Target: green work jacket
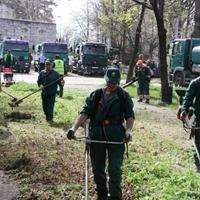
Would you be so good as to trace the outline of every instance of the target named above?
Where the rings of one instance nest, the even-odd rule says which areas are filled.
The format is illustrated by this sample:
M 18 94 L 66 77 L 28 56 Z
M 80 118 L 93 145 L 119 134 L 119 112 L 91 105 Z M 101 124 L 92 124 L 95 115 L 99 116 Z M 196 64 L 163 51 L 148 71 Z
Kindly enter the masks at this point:
M 15 59 L 13 55 L 11 54 L 5 54 L 3 58 L 3 65 L 6 67 L 11 67 L 15 65 Z
M 182 110 L 186 112 L 187 113 L 189 109 L 190 106 L 193 106 L 195 110 L 194 112 L 196 116 L 197 121 L 199 122 L 200 120 L 200 77 L 197 78 L 191 81 L 186 91 L 186 92 L 183 103 Z
M 149 83 L 150 81 L 151 74 L 150 70 L 147 66 L 141 67 L 136 66 L 135 75 L 138 79 L 138 83 Z
M 85 104 L 81 112 L 87 114 L 90 118 L 91 122 L 90 123 L 90 131 L 91 137 L 92 139 L 101 140 L 118 141 L 122 141 L 125 136 L 125 129 L 123 125 L 123 121 L 131 117 L 134 118 L 133 103 L 132 99 L 131 98 L 128 93 L 120 88 L 123 92 L 124 96 L 123 101 L 122 103 L 122 99 L 120 102 L 120 98 L 117 91 L 119 87 L 110 97 L 106 99 L 105 95 L 103 94 L 102 95 L 96 109 L 96 112 L 93 117 L 91 116 L 93 112 L 94 107 L 93 109 L 95 98 L 95 94 L 97 90 L 91 93 L 86 99 Z M 123 103 L 123 111 L 121 110 L 122 104 Z M 103 123 L 105 122 L 110 122 L 107 124 Z M 105 89 L 103 89 L 103 93 L 105 92 Z
M 57 90 L 57 86 L 60 85 L 60 81 L 59 77 L 60 79 L 58 72 L 57 72 L 53 69 L 49 72 L 48 72 L 45 70 L 41 71 L 38 77 L 37 83 L 39 87 L 41 85 L 45 86 L 48 85 L 50 86 L 44 88 L 42 91 L 42 93 L 45 93 L 47 95 L 52 96 L 56 95 Z

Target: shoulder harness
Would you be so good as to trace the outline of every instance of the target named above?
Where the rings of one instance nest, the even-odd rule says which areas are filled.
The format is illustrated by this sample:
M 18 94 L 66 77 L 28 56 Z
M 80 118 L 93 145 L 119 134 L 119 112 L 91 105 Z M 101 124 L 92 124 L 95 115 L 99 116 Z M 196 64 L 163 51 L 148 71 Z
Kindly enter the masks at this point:
M 124 119 L 125 103 L 125 99 L 127 95 L 127 92 L 120 87 L 117 88 L 117 93 L 120 103 L 120 116 L 122 116 L 122 120 Z M 93 102 L 92 109 L 91 113 L 90 118 L 93 119 L 96 112 L 98 108 L 98 105 L 100 101 L 103 94 L 103 89 L 101 88 L 102 89 L 97 89 L 95 92 Z

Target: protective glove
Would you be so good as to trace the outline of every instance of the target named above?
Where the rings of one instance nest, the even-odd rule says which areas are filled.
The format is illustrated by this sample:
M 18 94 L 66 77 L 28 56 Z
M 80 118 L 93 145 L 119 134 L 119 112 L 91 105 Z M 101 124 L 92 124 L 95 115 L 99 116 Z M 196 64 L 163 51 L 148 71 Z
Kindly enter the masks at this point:
M 40 85 L 40 89 L 43 90 L 44 89 L 44 85 Z
M 192 115 L 193 117 L 194 112 L 194 108 L 193 107 L 189 107 L 188 114 L 188 119 L 191 119 Z
M 125 142 L 127 143 L 131 141 L 132 140 L 131 131 L 130 129 L 126 129 L 125 136 Z
M 69 129 L 67 133 L 67 137 L 69 140 L 74 139 L 75 139 L 75 133 L 77 129 L 76 129 L 74 125 L 73 127 Z
M 151 76 L 149 75 L 148 76 L 147 74 L 146 79 L 149 83 L 151 79 Z
M 61 85 L 64 86 L 65 82 L 64 80 L 61 80 Z
M 180 116 L 182 112 L 182 107 L 180 105 L 177 111 L 177 119 L 181 120 L 180 119 Z
M 186 119 L 187 113 L 184 111 L 182 111 L 180 115 L 180 119 L 181 121 L 185 121 Z

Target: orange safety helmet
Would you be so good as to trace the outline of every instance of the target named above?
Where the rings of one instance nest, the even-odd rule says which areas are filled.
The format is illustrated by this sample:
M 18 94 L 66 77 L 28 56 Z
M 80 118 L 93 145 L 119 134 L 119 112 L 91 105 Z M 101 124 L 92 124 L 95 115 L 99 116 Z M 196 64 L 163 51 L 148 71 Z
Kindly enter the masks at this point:
M 136 64 L 137 65 L 143 65 L 143 61 L 142 60 L 138 60 Z

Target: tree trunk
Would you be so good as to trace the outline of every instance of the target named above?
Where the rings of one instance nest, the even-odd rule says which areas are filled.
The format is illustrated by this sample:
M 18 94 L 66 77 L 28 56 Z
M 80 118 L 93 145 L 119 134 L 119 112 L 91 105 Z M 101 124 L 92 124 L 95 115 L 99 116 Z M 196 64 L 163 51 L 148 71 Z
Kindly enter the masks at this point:
M 89 38 L 89 33 L 90 25 L 89 12 L 89 4 L 88 0 L 87 0 L 86 4 L 86 8 L 87 12 L 86 10 L 87 14 L 86 13 L 87 17 L 87 23 L 86 28 L 87 26 L 86 35 L 86 42 L 88 42 Z
M 115 42 L 114 33 L 113 29 L 114 31 L 114 22 L 113 18 L 115 10 L 114 9 L 114 4 L 115 4 L 114 0 L 112 0 L 110 1 L 111 5 L 110 3 L 111 12 L 111 16 L 112 16 L 110 20 L 110 42 L 112 47 L 115 47 Z
M 159 47 L 160 51 L 159 54 L 161 70 L 161 100 L 166 103 L 172 103 L 172 89 L 169 85 L 168 78 L 167 61 L 166 46 L 166 30 L 165 28 L 161 26 L 158 31 L 159 37 Z
M 163 14 L 164 10 L 164 0 L 154 0 L 150 0 L 151 5 L 152 5 L 155 16 L 157 23 L 158 34 L 159 40 L 159 57 L 161 69 L 161 100 L 166 103 L 172 103 L 172 89 L 169 85 L 168 78 L 167 61 L 166 44 L 167 32 L 164 25 L 164 18 Z M 157 2 L 159 1 L 159 3 Z
M 138 24 L 136 29 L 135 38 L 134 46 L 133 55 L 132 55 L 130 63 L 128 72 L 126 82 L 128 82 L 131 78 L 133 76 L 133 72 L 135 65 L 136 60 L 139 48 L 140 39 L 142 28 L 142 23 L 144 18 L 145 10 L 146 9 L 145 4 L 147 0 L 145 0 L 143 5 L 142 6 L 141 12 Z
M 195 12 L 194 19 L 195 23 L 194 30 L 192 34 L 192 37 L 196 38 L 200 38 L 200 13 L 199 15 L 200 7 L 200 0 L 195 0 Z
M 126 36 L 126 24 L 124 23 L 123 27 L 124 31 L 123 29 L 122 43 L 122 47 L 121 56 L 122 63 L 125 63 L 125 50 Z
M 190 14 L 191 10 L 190 8 L 187 12 L 186 24 L 185 31 L 184 35 L 185 33 L 184 38 L 186 38 L 188 37 L 188 29 L 190 21 Z

